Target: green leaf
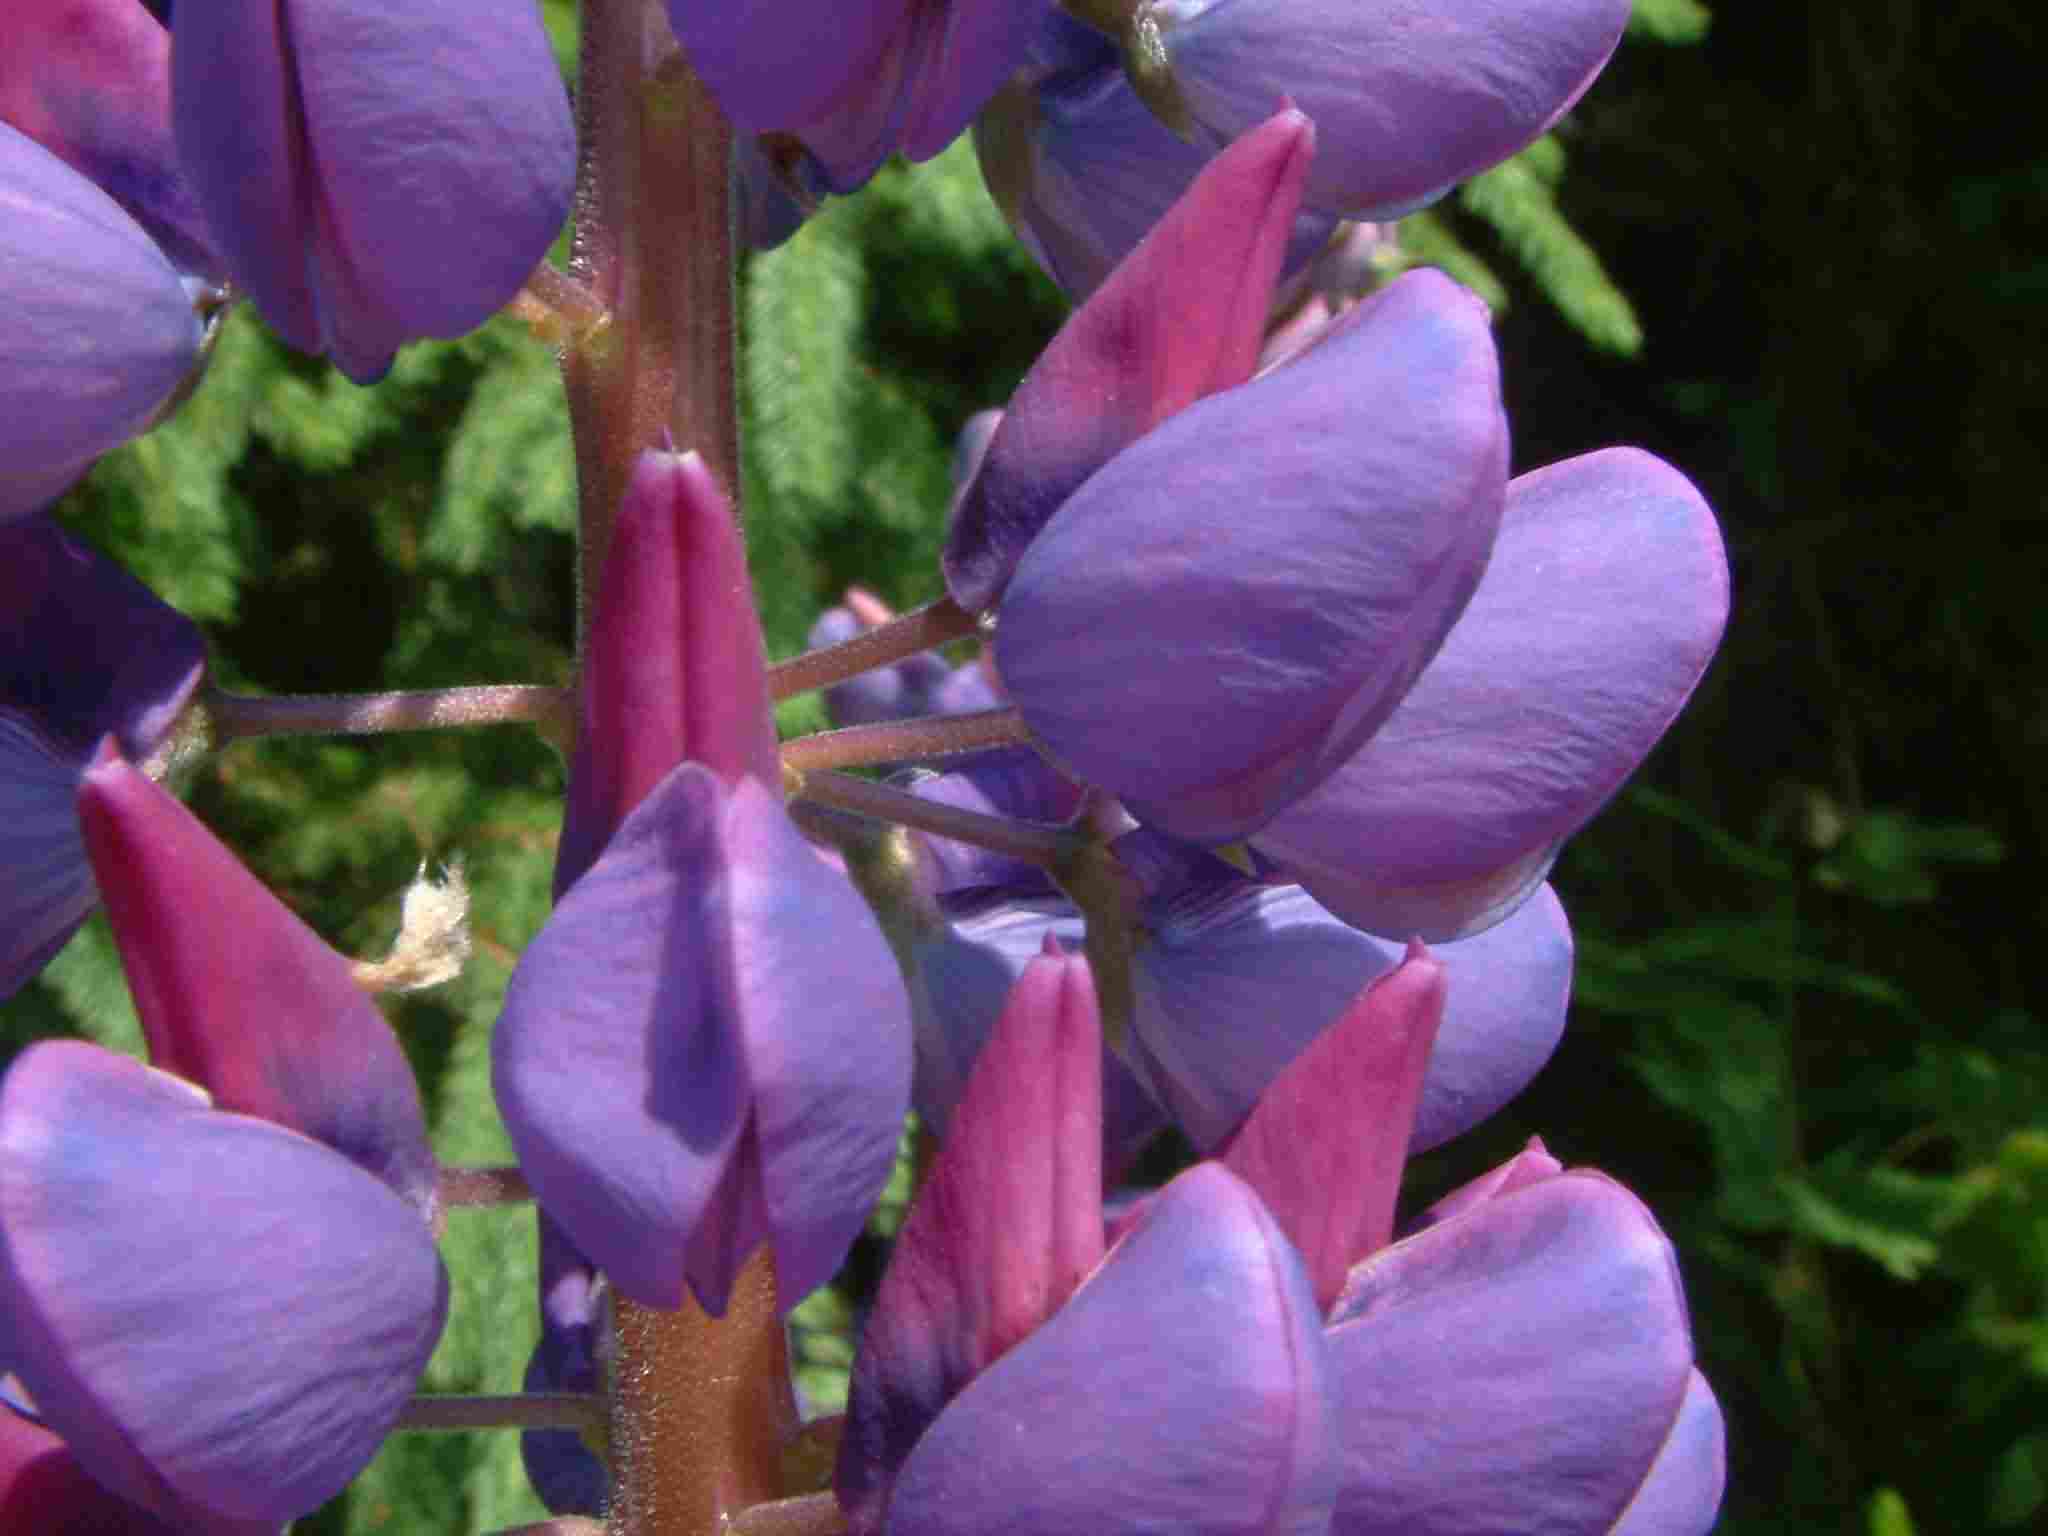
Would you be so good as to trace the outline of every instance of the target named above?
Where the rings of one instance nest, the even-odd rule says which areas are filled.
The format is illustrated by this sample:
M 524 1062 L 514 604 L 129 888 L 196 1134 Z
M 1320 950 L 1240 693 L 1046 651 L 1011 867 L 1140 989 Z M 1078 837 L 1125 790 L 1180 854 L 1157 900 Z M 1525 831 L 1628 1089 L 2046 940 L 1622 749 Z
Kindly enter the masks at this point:
M 1711 25 L 1711 13 L 1697 0 L 1634 0 L 1628 31 L 1631 36 L 1647 38 L 1666 44 L 1681 45 L 1696 43 L 1703 39 Z
M 502 528 L 546 529 L 573 534 L 576 523 L 576 471 L 565 400 L 553 351 L 509 320 L 499 320 L 480 336 L 489 338 L 490 360 L 472 391 L 450 439 L 425 543 L 426 555 L 463 573 L 476 572 L 499 552 Z
M 1492 227 L 1567 321 L 1597 347 L 1622 355 L 1633 355 L 1641 348 L 1642 331 L 1631 304 L 1607 274 L 1591 248 L 1569 226 L 1552 195 L 1563 170 L 1563 151 L 1554 138 L 1546 136 L 1524 151 L 1466 183 L 1459 194 L 1460 206 Z
M 1867 1525 L 1869 1536 L 1915 1536 L 1915 1529 L 1904 1498 L 1895 1488 L 1883 1487 L 1873 1493 L 1867 1505 Z

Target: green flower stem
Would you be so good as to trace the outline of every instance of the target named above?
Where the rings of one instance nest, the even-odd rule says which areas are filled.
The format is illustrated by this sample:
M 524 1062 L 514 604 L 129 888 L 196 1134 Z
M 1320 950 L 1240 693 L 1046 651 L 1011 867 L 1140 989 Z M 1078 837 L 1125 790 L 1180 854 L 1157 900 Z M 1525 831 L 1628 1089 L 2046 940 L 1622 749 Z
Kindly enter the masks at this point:
M 977 621 L 946 596 L 842 642 L 781 662 L 770 669 L 770 692 L 777 701 L 841 681 L 976 632 Z

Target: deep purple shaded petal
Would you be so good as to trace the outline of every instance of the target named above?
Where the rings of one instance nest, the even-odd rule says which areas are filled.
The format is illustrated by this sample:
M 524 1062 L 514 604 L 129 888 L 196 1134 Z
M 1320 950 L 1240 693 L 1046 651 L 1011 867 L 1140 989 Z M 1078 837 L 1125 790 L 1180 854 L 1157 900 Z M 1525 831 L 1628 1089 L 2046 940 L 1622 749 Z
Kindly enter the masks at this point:
M 1122 452 L 1073 495 L 1025 552 L 1003 603 L 995 650 L 1003 682 L 1036 737 L 1075 775 L 1121 796 L 1139 818 L 1179 837 L 1220 842 L 1247 835 L 1336 770 L 1384 722 L 1458 616 L 1484 568 L 1505 491 L 1506 431 L 1484 306 L 1442 276 L 1416 271 L 1356 307 L 1341 331 L 1293 364 L 1185 410 Z
M 1154 0 L 1144 11 L 1158 22 L 1165 56 L 1190 111 L 1206 138 L 1228 141 L 1286 96 L 1314 118 L 1327 144 L 1308 189 L 1310 205 L 1352 218 L 1396 217 L 1530 143 L 1578 98 L 1609 57 L 1629 16 L 1629 0 L 1429 0 L 1403 5 L 1362 5 L 1353 0 Z
M 1444 1013 L 1444 968 L 1416 944 L 1398 967 L 1372 984 L 1270 1084 L 1220 1159 L 1257 1193 L 1307 1262 L 1318 1304 L 1326 1308 L 1335 1300 L 1353 1263 L 1388 1242 L 1411 1129 L 1430 1051 Z
M 801 840 L 770 790 L 749 779 L 729 789 L 699 764 L 682 764 L 627 818 L 602 856 L 570 890 L 516 969 L 494 1040 L 494 1085 L 509 1131 L 539 1198 L 572 1239 L 628 1296 L 653 1306 L 678 1306 L 686 1280 L 709 1311 L 722 1312 L 736 1267 L 759 1241 L 772 1240 L 788 1305 L 831 1276 L 887 1178 L 909 1093 L 909 1015 L 889 951 L 852 887 Z
M 120 758 L 104 753 L 86 773 L 78 801 L 84 835 L 154 1064 L 205 1086 L 222 1108 L 262 1117 L 323 1143 L 378 1177 L 425 1213 L 432 1210 L 436 1174 L 414 1077 L 397 1040 L 375 1006 L 354 982 L 348 962 L 286 908 L 182 805 Z
M 1297 1256 L 1251 1191 L 1219 1166 L 1203 1164 L 1162 1190 L 1140 1225 L 1052 1320 L 967 1386 L 910 1454 L 888 1510 L 890 1530 L 929 1536 L 997 1530 L 1099 1530 L 1106 1510 L 1117 1511 L 1117 1528 L 1205 1536 L 1320 1532 L 1327 1528 L 1333 1495 L 1335 1423 L 1315 1303 Z
M 1033 38 L 1054 6 L 1051 0 L 952 0 L 933 12 L 944 22 L 944 33 L 933 64 L 919 79 L 916 100 L 903 128 L 902 153 L 918 162 L 935 156 L 959 135 L 1001 85 L 1024 61 Z
M 1028 964 L 975 1067 L 949 1134 L 895 1245 L 855 1361 L 835 1488 L 856 1530 L 879 1530 L 898 1469 L 928 1426 L 969 1381 L 1052 1316 L 1102 1258 L 1101 1034 L 1092 980 L 1084 960 L 1050 951 Z
M 79 171 L 124 208 L 183 271 L 215 276 L 219 270 L 201 216 L 177 164 L 171 124 L 168 31 L 135 0 L 19 0 L 10 10 L 10 47 L 0 59 L 0 121 L 12 124 Z
M 0 315 L 0 522 L 38 510 L 52 500 L 100 454 L 144 430 L 197 362 L 203 330 L 181 277 L 152 240 L 117 204 L 71 167 L 11 126 L 0 122 L 0 269 L 7 273 L 9 302 Z
M 156 752 L 198 686 L 205 663 L 204 641 L 194 625 L 121 568 L 44 518 L 0 527 L 0 708 L 21 711 L 59 749 L 83 762 L 104 735 L 113 734 L 126 754 L 139 759 Z
M 955 509 L 942 562 L 949 592 L 968 611 L 986 610 L 999 599 L 1026 548 L 1083 481 L 1127 446 L 1192 403 L 1249 380 L 1258 357 L 1274 283 L 1314 147 L 1313 130 L 1299 113 L 1281 112 L 1263 122 L 1213 161 L 1107 281 L 1065 324 L 1021 384 L 1000 421 L 977 475 Z
M 601 1285 L 594 1271 L 544 1209 L 537 1210 L 541 1334 L 522 1380 L 522 1391 L 599 1391 L 600 1385 L 597 1355 L 599 1331 L 604 1325 Z M 602 1514 L 610 1482 L 607 1468 L 579 1433 L 570 1429 L 528 1430 L 521 1434 L 521 1454 L 528 1481 L 554 1514 Z
M 912 7 L 911 0 L 732 0 L 709 5 L 697 0 L 668 0 L 667 15 L 692 64 L 736 126 L 754 134 L 792 130 L 820 113 L 871 69 Z
M 1189 144 L 1164 127 L 1131 91 L 1113 50 L 1099 35 L 1061 15 L 1051 27 L 1060 56 L 1038 83 L 999 95 L 975 125 L 975 145 L 992 192 L 1024 244 L 1052 280 L 1077 304 L 1089 298 L 1182 194 L 1213 155 L 1212 149 Z M 1303 210 L 1292 219 L 1281 271 L 1293 274 L 1327 241 L 1338 221 L 1330 215 Z
M 97 900 L 76 813 L 78 762 L 61 754 L 27 719 L 0 709 L 0 999 L 12 994 L 40 971 L 86 919 Z
M 380 0 L 278 0 L 259 6 L 187 5 L 174 13 L 172 62 L 175 129 L 184 166 L 231 269 L 282 335 L 304 351 L 330 352 L 349 377 L 365 383 L 383 374 L 398 346 L 419 336 L 458 336 L 478 326 L 514 295 L 562 226 L 574 176 L 574 132 L 557 66 L 535 9 L 491 0 L 447 0 L 397 11 Z
M 1643 1484 L 1609 1536 L 1703 1536 L 1714 1524 L 1725 1484 L 1725 1425 L 1719 1405 L 1704 1376 L 1696 1369 L 1692 1372 L 1678 1415 Z
M 244 1520 L 277 1521 L 307 1512 L 337 1492 L 369 1459 L 412 1393 L 446 1317 L 447 1281 L 424 1224 L 389 1188 L 316 1142 L 267 1122 L 215 1110 L 189 1085 L 95 1047 L 66 1042 L 36 1045 L 17 1058 L 0 1090 L 0 1272 L 18 1370 L 47 1422 L 106 1486 L 176 1522 L 183 1504 Z
M 1081 788 L 1059 774 L 1028 748 L 1009 748 L 978 754 L 966 765 L 912 783 L 916 796 L 957 809 L 1045 824 L 1067 823 L 1080 808 Z M 1045 869 L 992 849 L 927 834 L 913 834 L 911 844 L 920 891 L 931 902 L 983 889 L 999 890 L 1011 897 L 1056 896 L 1057 890 Z
M 955 670 L 936 652 L 922 652 L 827 687 L 823 694 L 828 716 L 834 727 L 912 719 L 942 712 L 937 700 Z M 852 638 L 866 628 L 850 609 L 837 606 L 820 615 L 807 636 L 807 647 L 817 650 Z M 993 707 L 976 703 L 972 708 Z
M 1339 1536 L 1469 1536 L 1473 1531 L 1604 1532 L 1621 1516 L 1664 1444 L 1691 1377 L 1692 1352 L 1675 1257 L 1648 1211 L 1622 1187 L 1595 1173 L 1568 1173 L 1493 1199 L 1397 1244 L 1355 1268 L 1326 1334 L 1344 1400 L 1344 1466 L 1334 1531 Z
M 1337 1017 L 1360 990 L 1395 966 L 1402 951 L 1339 923 L 1297 887 L 1260 887 L 1237 878 L 1190 888 L 1175 903 L 1147 905 L 1149 938 L 1136 955 L 1135 1043 L 1148 1080 L 1198 1147 L 1214 1149 L 1236 1128 L 1279 1072 Z M 1571 969 L 1571 939 L 1561 909 L 1547 891 L 1506 923 L 1472 939 L 1433 950 L 1449 975 L 1446 1010 L 1426 1072 L 1409 1150 L 1424 1151 L 1477 1124 L 1520 1091 L 1548 1059 L 1563 1029 Z
M 699 456 L 649 450 L 637 458 L 607 552 L 579 686 L 579 725 L 555 884 L 558 897 L 598 855 L 626 815 L 683 760 L 696 760 L 729 782 L 748 773 L 772 783 L 780 782 L 764 652 L 740 537 L 730 502 Z
M 1558 844 L 1587 821 L 1644 757 L 1690 695 L 1718 644 L 1729 604 L 1726 560 L 1713 517 L 1696 490 L 1671 467 L 1635 449 L 1614 449 L 1573 459 L 1514 480 L 1491 564 L 1455 629 L 1379 733 L 1329 780 L 1259 830 L 1257 849 L 1344 917 L 1383 933 L 1468 928 L 1538 881 Z M 1440 903 L 1435 922 L 1416 922 L 1418 887 L 1458 896 Z

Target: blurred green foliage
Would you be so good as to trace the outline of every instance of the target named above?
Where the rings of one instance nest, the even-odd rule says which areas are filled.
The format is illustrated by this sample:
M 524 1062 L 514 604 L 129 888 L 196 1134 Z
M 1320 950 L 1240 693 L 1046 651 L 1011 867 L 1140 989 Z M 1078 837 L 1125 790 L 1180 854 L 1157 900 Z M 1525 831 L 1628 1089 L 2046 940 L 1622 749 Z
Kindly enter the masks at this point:
M 2048 155 L 1975 121 L 1974 101 L 2016 98 L 2030 20 L 2017 4 L 1797 6 L 1711 28 L 1695 0 L 1642 0 L 1613 71 L 1555 134 L 1400 229 L 1404 260 L 1440 263 L 1495 307 L 1522 468 L 1616 440 L 1644 442 L 1698 476 L 1726 522 L 1738 599 L 1723 660 L 1667 746 L 1558 868 L 1581 954 L 1574 1021 L 1557 1061 L 1508 1115 L 1416 1169 L 1418 1202 L 1542 1132 L 1561 1157 L 1607 1167 L 1644 1194 L 1679 1244 L 1703 1361 L 1730 1415 L 1729 1532 L 1969 1532 L 2034 1524 L 2048 1504 L 2048 1067 L 2032 980 L 2044 907 L 2033 872 L 2043 826 L 2042 565 L 2024 535 L 2046 467 L 2025 413 L 2040 398 Z M 573 624 L 573 468 L 552 356 L 513 324 L 406 351 L 386 382 L 364 391 L 280 347 L 244 312 L 227 321 L 203 387 L 170 425 L 107 459 L 62 513 L 207 628 L 223 684 L 276 692 L 565 679 Z M 1002 400 L 1061 318 L 1062 302 L 1011 241 L 959 146 L 924 169 L 895 168 L 743 272 L 746 519 L 772 650 L 784 655 L 850 580 L 903 605 L 933 596 L 951 438 L 971 411 Z M 479 1163 L 509 1155 L 487 1091 L 488 1036 L 513 960 L 544 919 L 562 767 L 528 732 L 500 729 L 454 736 L 233 746 L 190 786 L 190 802 L 288 903 L 344 951 L 382 954 L 418 866 L 460 856 L 473 889 L 477 956 L 459 982 L 387 1005 L 423 1081 L 439 1151 Z M 537 1518 L 510 1436 L 401 1436 L 354 1489 L 301 1530 L 441 1536 Z M 457 1291 L 430 1389 L 514 1390 L 534 1336 L 531 1221 L 517 1212 L 456 1212 L 443 1245 Z M 96 921 L 0 1018 L 0 1041 L 79 1033 L 131 1051 L 139 1041 L 105 924 Z M 801 1309 L 794 1342 L 804 1391 L 821 1406 L 843 1391 L 851 1304 L 827 1293 Z M 546 0 L 565 68 L 573 56 L 573 6 Z

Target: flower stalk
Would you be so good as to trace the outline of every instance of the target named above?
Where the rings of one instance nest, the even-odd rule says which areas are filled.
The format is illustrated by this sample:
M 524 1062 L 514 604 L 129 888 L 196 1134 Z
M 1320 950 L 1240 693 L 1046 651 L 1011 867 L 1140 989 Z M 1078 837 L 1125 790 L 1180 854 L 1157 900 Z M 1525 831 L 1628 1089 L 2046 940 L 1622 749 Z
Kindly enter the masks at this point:
M 620 506 L 639 453 L 666 440 L 699 454 L 717 480 L 736 496 L 740 482 L 729 126 L 684 59 L 656 0 L 584 0 L 577 112 L 581 157 L 570 276 L 612 315 L 611 323 L 572 337 L 563 350 L 563 373 L 579 470 L 579 655 Z M 615 1306 L 609 1528 L 617 1536 L 708 1536 L 749 1505 L 777 1496 L 777 1447 L 795 1418 L 772 1264 L 763 1254 L 742 1274 L 724 1318 L 712 1319 L 688 1301 L 676 1313 L 650 1309 L 620 1297 Z

